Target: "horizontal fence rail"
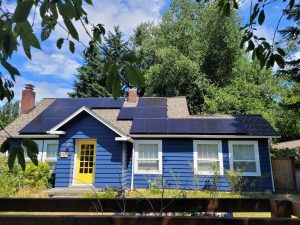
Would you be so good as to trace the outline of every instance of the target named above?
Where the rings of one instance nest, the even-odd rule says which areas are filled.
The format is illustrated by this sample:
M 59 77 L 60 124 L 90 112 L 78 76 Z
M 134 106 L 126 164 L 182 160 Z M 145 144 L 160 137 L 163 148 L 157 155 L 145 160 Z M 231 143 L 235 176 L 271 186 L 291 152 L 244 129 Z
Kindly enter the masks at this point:
M 215 199 L 201 198 L 171 198 L 157 199 L 137 198 L 121 199 L 123 198 L 109 199 L 85 198 L 30 198 L 6 199 L 0 198 L 0 212 L 12 212 L 17 215 L 13 215 L 0 213 L 0 225 L 69 225 L 73 224 L 96 225 L 130 224 L 139 225 L 155 224 L 162 225 L 182 225 L 199 224 L 204 225 L 208 224 L 253 225 L 267 224 L 272 225 L 293 225 L 295 224 L 300 225 L 300 219 L 291 218 L 292 215 L 300 218 L 300 203 L 287 200 L 261 199 L 239 199 L 219 198 Z M 172 212 L 176 212 L 180 213 L 185 212 L 189 213 L 212 212 L 271 212 L 272 219 L 264 218 L 224 218 L 215 216 L 211 217 L 199 216 L 187 216 L 183 217 L 177 216 L 148 216 Z M 49 212 L 72 213 L 84 212 L 89 213 L 100 213 L 95 215 L 61 215 L 49 214 Z M 46 215 L 20 215 L 20 212 L 48 212 Z M 109 212 L 115 214 L 112 216 L 106 216 Z M 128 216 L 138 214 L 140 216 Z

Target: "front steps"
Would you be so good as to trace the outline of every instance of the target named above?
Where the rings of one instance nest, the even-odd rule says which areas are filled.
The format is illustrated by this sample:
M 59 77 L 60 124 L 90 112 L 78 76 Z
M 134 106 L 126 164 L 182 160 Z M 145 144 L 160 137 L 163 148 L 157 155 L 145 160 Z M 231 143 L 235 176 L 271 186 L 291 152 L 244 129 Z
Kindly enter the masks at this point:
M 53 188 L 46 191 L 47 192 L 49 197 L 53 197 L 60 198 L 58 197 L 64 198 L 68 198 L 66 197 L 73 198 L 84 197 L 85 194 L 89 194 L 98 193 L 103 191 L 103 189 L 99 189 L 94 187 L 92 187 L 85 185 L 73 185 L 75 186 L 57 188 Z

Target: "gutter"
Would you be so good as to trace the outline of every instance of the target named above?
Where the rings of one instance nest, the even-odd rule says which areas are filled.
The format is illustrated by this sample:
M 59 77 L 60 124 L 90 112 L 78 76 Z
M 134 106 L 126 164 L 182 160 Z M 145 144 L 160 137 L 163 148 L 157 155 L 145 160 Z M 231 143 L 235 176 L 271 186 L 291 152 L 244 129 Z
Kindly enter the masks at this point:
M 230 138 L 241 139 L 260 139 L 279 138 L 282 136 L 249 136 L 243 135 L 245 136 L 239 135 L 188 135 L 172 134 L 168 135 L 160 134 L 131 134 L 130 136 L 133 138 L 209 138 L 207 139 L 213 138 L 217 139 L 222 138 L 226 139 Z

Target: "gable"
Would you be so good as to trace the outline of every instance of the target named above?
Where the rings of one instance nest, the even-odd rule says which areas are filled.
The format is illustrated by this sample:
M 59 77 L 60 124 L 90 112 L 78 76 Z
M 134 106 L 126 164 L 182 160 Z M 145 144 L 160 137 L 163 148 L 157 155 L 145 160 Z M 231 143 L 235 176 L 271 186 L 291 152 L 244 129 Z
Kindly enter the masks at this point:
M 78 110 L 65 119 L 55 126 L 50 129 L 47 133 L 52 134 L 61 134 L 65 131 L 64 130 L 59 130 L 64 128 L 63 127 L 67 125 L 69 126 L 75 121 L 76 123 L 76 121 L 79 116 L 86 115 L 93 118 L 95 122 L 99 122 L 101 123 L 113 131 L 113 132 L 122 137 L 125 137 L 126 135 L 120 131 L 115 127 L 111 124 L 106 121 L 98 115 L 89 109 L 85 107 L 83 107 Z

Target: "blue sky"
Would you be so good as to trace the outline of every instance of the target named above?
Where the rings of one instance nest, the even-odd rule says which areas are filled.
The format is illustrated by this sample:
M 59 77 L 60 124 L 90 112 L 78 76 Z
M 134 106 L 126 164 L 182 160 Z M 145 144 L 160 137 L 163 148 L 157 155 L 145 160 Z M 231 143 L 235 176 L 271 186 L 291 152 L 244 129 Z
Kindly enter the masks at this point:
M 21 47 L 13 57 L 10 62 L 17 66 L 20 71 L 22 76 L 18 77 L 15 89 L 15 99 L 19 100 L 22 89 L 26 83 L 30 83 L 36 86 L 37 100 L 38 101 L 45 97 L 67 97 L 67 92 L 72 91 L 72 85 L 76 72 L 76 68 L 82 63 L 81 58 L 83 47 L 77 44 L 75 54 L 71 54 L 68 49 L 68 45 L 64 45 L 61 50 L 56 48 L 56 40 L 60 37 L 64 37 L 66 34 L 58 28 L 51 36 L 49 40 L 42 42 L 42 50 L 32 50 L 32 61 L 26 58 Z M 105 25 L 106 30 L 111 30 L 114 25 L 119 25 L 128 38 L 133 33 L 133 29 L 139 24 L 146 21 L 155 21 L 159 22 L 164 11 L 168 9 L 171 0 L 150 0 L 146 1 L 142 0 L 94 0 L 94 7 L 86 7 L 91 22 L 96 24 L 100 22 Z M 263 26 L 259 28 L 258 35 L 264 36 L 271 40 L 279 17 L 280 18 L 282 5 L 275 3 L 268 6 L 268 19 Z M 243 0 L 239 13 L 241 17 L 247 19 L 249 16 L 249 8 L 250 0 Z M 78 23 L 77 28 L 79 32 L 81 41 L 88 43 L 88 38 L 84 33 L 83 29 Z M 14 1 L 9 1 L 5 1 L 9 9 L 13 9 L 15 5 Z M 287 23 L 284 19 L 279 27 L 284 27 Z M 35 30 L 41 30 L 37 22 Z M 39 17 L 36 22 L 40 21 Z

